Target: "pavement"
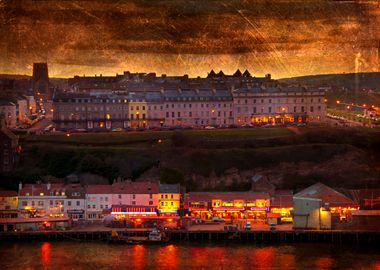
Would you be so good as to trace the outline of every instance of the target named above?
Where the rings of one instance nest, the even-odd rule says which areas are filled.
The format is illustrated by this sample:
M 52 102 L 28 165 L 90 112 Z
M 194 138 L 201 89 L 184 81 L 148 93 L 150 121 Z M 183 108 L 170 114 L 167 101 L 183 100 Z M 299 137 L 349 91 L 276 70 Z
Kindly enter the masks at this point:
M 192 225 L 189 229 L 189 231 L 222 231 L 224 230 L 224 226 L 228 224 L 224 223 L 214 224 L 210 223 L 212 224 L 202 224 Z M 270 229 L 268 224 L 258 223 L 251 223 L 251 231 L 269 231 Z M 289 223 L 285 224 L 276 225 L 276 230 L 279 231 L 288 231 L 293 229 L 293 224 L 287 224 Z M 239 230 L 245 230 L 244 222 L 234 222 L 234 225 L 238 225 Z

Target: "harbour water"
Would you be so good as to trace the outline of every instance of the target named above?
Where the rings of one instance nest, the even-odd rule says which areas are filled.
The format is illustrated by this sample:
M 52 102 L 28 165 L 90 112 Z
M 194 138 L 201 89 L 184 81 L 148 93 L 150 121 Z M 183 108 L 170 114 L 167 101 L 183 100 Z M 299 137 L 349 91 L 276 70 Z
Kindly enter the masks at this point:
M 252 244 L 225 244 L 221 243 L 213 244 L 199 243 L 195 244 L 177 243 L 163 246 L 125 245 L 110 245 L 98 242 L 88 242 L 73 241 L 69 242 L 6 242 L 0 243 L 0 269 L 20 269 L 24 270 L 33 269 L 52 269 L 56 270 L 63 269 L 131 269 L 135 270 L 152 269 L 180 270 L 225 269 L 231 270 L 250 269 L 376 269 L 380 269 L 380 251 L 374 247 L 321 244 L 310 243 L 270 245 Z

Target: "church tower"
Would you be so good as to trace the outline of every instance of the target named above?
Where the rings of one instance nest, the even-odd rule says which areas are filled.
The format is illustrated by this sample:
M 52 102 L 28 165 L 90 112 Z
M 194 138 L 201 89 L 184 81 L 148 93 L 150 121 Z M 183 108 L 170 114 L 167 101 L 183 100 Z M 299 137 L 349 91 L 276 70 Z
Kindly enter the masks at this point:
M 48 99 L 50 100 L 52 97 L 49 87 L 49 80 L 47 63 L 34 63 L 33 66 L 33 70 L 32 87 L 36 100 L 41 98 L 45 100 Z

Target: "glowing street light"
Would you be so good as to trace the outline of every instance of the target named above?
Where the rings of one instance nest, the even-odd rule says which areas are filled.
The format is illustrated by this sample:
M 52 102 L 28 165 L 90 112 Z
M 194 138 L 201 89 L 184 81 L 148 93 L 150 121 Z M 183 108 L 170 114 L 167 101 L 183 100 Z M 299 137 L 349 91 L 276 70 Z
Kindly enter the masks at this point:
M 340 100 L 336 100 L 336 104 L 340 104 Z

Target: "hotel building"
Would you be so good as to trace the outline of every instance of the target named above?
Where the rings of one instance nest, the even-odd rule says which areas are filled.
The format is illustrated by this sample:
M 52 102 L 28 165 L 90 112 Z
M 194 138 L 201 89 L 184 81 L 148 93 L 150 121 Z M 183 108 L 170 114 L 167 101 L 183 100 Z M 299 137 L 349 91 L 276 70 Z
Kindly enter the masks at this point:
M 75 77 L 69 80 L 70 92 L 56 93 L 53 99 L 53 106 L 54 110 L 53 119 L 59 129 L 107 129 L 132 127 L 189 126 L 197 127 L 210 125 L 215 126 L 299 122 L 318 122 L 326 120 L 325 90 L 296 86 L 284 85 L 273 79 L 268 75 L 262 78 L 252 77 L 248 71 L 242 73 L 238 70 L 232 75 L 225 75 L 222 71 L 218 73 L 211 71 L 206 78 L 190 78 L 186 75 L 182 76 L 164 76 L 158 77 L 153 73 L 146 74 L 125 72 L 115 77 Z

